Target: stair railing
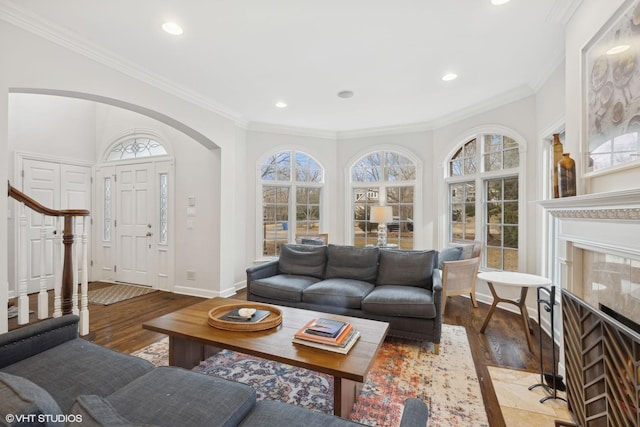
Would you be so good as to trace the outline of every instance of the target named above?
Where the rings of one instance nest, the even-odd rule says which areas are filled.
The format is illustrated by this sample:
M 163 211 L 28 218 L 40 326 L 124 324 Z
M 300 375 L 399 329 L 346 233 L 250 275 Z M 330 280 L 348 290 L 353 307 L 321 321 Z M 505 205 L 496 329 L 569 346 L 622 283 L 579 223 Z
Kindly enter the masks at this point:
M 46 236 L 45 217 L 53 217 L 54 223 L 53 256 L 54 304 L 53 317 L 59 317 L 66 314 L 78 314 L 80 317 L 79 332 L 81 336 L 89 333 L 88 289 L 87 232 L 87 221 L 90 211 L 82 209 L 69 209 L 59 210 L 48 208 L 15 188 L 8 183 L 8 196 L 21 203 L 20 208 L 17 247 L 18 269 L 18 324 L 24 324 L 29 323 L 28 273 L 29 241 L 27 230 L 27 208 L 32 210 L 42 215 L 42 226 L 40 230 L 40 274 L 38 300 L 38 319 L 49 318 L 48 295 L 46 279 Z M 78 279 L 78 269 L 74 269 L 74 221 L 76 217 L 83 217 L 81 241 L 82 247 L 81 258 L 78 264 L 81 268 L 81 275 Z M 78 298 L 76 285 L 80 279 L 80 307 L 78 310 Z M 60 271 L 61 255 L 61 246 L 65 247 L 62 260 L 62 271 Z M 60 221 L 61 217 L 63 221 L 62 237 L 60 237 Z

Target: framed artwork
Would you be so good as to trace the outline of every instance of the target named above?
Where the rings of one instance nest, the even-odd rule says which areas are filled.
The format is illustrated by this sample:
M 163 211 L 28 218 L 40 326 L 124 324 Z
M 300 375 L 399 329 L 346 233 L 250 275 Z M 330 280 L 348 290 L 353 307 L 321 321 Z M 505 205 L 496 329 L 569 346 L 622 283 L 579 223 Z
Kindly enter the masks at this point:
M 584 98 L 584 135 L 586 135 L 587 153 L 585 173 L 594 173 L 619 168 L 635 163 L 640 163 L 640 34 L 640 0 L 627 0 L 583 49 L 583 74 L 582 78 Z

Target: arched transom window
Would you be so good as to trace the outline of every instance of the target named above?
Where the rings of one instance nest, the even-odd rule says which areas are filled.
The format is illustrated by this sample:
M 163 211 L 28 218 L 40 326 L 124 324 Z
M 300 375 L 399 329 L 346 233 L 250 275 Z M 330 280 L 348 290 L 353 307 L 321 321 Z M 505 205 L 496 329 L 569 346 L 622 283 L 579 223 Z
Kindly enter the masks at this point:
M 352 208 L 353 216 L 353 245 L 362 247 L 372 245 L 377 245 L 377 224 L 370 222 L 370 211 L 372 206 L 383 205 L 392 206 L 393 218 L 387 225 L 387 244 L 392 247 L 398 247 L 404 249 L 413 249 L 413 225 L 414 199 L 417 168 L 415 162 L 399 153 L 392 151 L 378 151 L 366 155 L 357 161 L 351 169 Z
M 320 234 L 321 225 L 321 213 L 322 191 L 324 183 L 324 168 L 310 156 L 304 153 L 292 150 L 278 152 L 267 157 L 261 165 L 259 170 L 262 192 L 262 230 L 261 255 L 269 257 L 279 255 L 281 244 L 294 240 L 296 235 Z
M 113 145 L 105 160 L 110 161 L 124 160 L 156 156 L 160 156 L 168 154 L 166 150 L 161 143 L 153 139 L 147 138 L 131 138 Z
M 448 217 L 448 232 L 450 240 L 478 240 L 484 243 L 483 263 L 484 267 L 497 270 L 518 271 L 519 231 L 519 195 L 520 155 L 519 144 L 512 138 L 498 134 L 479 134 L 463 143 L 448 160 L 448 176 L 446 180 L 448 187 L 449 202 Z

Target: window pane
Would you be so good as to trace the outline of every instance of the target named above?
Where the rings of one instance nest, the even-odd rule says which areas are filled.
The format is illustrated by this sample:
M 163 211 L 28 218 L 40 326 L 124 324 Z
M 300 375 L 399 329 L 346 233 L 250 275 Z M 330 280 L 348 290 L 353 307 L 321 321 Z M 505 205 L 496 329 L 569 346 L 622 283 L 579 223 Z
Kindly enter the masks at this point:
M 504 202 L 504 218 L 503 222 L 506 224 L 511 224 L 518 225 L 518 216 L 519 215 L 518 208 L 518 202 Z
M 296 163 L 295 164 L 295 171 L 296 181 L 301 182 L 322 182 L 323 178 L 322 173 L 322 169 L 315 161 L 305 154 L 301 153 L 296 153 L 295 156 Z
M 519 163 L 519 154 L 518 150 L 509 150 L 504 152 L 504 169 L 518 167 Z
M 280 244 L 288 242 L 288 216 L 289 187 L 275 187 L 263 186 L 263 256 L 278 256 Z
M 505 178 L 504 181 L 504 200 L 518 200 L 518 178 Z
M 492 246 L 502 246 L 502 233 L 503 229 L 502 226 L 496 225 L 487 226 L 487 239 L 486 244 Z
M 502 179 L 487 180 L 487 200 L 491 201 L 498 200 L 502 200 Z
M 368 245 L 375 245 L 377 242 L 377 224 L 373 224 L 369 222 L 370 206 L 379 204 L 378 196 L 379 192 L 377 188 L 353 188 L 354 202 L 354 245 L 360 247 L 364 247 Z
M 314 204 L 319 204 L 320 202 L 320 188 L 309 188 L 308 191 L 309 203 Z
M 504 247 L 509 248 L 513 248 L 518 249 L 518 226 L 504 226 Z
M 503 270 L 508 271 L 518 271 L 518 250 L 513 250 L 505 249 L 504 251 Z
M 489 223 L 494 224 L 502 224 L 502 203 L 487 203 L 487 209 L 486 216 Z
M 488 154 L 484 156 L 484 163 L 485 171 L 494 171 L 502 169 L 502 152 L 497 152 L 499 153 L 494 153 Z
M 498 269 L 498 270 L 502 269 L 502 250 L 499 248 L 494 248 L 488 247 L 486 250 L 487 255 L 486 258 L 486 264 L 488 268 L 494 269 Z
M 474 182 L 469 182 L 465 184 L 465 196 L 464 200 L 467 202 L 475 202 L 476 198 L 476 192 L 475 188 L 476 186 Z
M 149 157 L 165 155 L 167 154 L 166 149 L 157 141 L 146 138 L 135 138 L 116 144 L 107 157 L 107 161 L 112 161 L 137 158 Z
M 168 209 L 169 205 L 168 196 L 168 176 L 165 172 L 160 175 L 160 224 L 159 228 L 160 232 L 159 241 L 161 243 L 168 243 Z
M 477 149 L 476 148 L 476 142 L 475 138 L 464 145 L 464 157 L 468 158 L 472 158 L 476 156 Z
M 466 158 L 468 159 L 464 159 L 464 173 L 465 175 L 472 174 L 476 173 L 476 159 L 474 158 Z
M 517 149 L 518 147 L 518 143 L 513 139 L 509 137 L 505 136 L 503 136 L 503 148 L 504 150 L 515 149 L 513 148 Z
M 503 139 L 501 135 L 484 135 L 484 152 L 489 153 L 501 151 L 503 150 Z
M 452 184 L 450 187 L 452 202 L 461 202 L 466 199 L 465 198 L 465 184 L 459 183 L 461 184 Z
M 111 177 L 105 177 L 103 182 L 104 202 L 104 208 L 103 239 L 105 241 L 111 241 Z
M 463 174 L 463 160 L 461 159 L 457 159 L 450 162 L 450 176 L 462 176 Z

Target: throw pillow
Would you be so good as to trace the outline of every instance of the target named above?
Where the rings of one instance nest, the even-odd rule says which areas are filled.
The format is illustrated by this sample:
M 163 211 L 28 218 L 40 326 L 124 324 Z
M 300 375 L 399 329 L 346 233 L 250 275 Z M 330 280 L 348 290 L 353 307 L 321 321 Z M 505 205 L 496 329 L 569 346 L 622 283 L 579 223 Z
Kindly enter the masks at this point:
M 63 426 L 63 420 L 57 420 L 63 414 L 57 403 L 48 392 L 36 384 L 25 378 L 2 372 L 0 372 L 0 415 L 0 425 L 12 426 L 17 425 L 48 426 Z M 36 418 L 30 422 L 19 421 L 19 416 L 35 416 Z M 11 421 L 7 415 L 13 415 L 15 420 Z M 40 416 L 50 415 L 46 418 Z
M 377 274 L 380 249 L 377 247 L 358 248 L 353 246 L 343 246 L 330 244 L 328 247 L 328 258 L 327 263 L 326 278 L 340 278 L 375 282 Z
M 451 242 L 446 246 L 449 247 L 458 247 L 462 248 L 462 252 L 459 259 L 462 260 L 466 259 L 470 259 L 472 257 L 474 246 L 474 244 L 468 244 L 460 242 Z
M 82 417 L 82 426 L 95 427 L 149 427 L 145 424 L 135 424 L 129 421 L 120 415 L 106 399 L 96 395 L 83 395 L 78 396 L 70 411 L 71 415 L 77 415 Z
M 432 250 L 426 251 L 404 251 L 382 250 L 380 254 L 380 265 L 378 270 L 377 285 L 400 285 L 424 287 L 428 287 L 431 283 L 432 274 L 435 263 L 436 251 Z
M 325 270 L 326 258 L 326 246 L 320 246 L 289 244 L 283 244 L 281 248 L 278 266 L 279 272 L 284 274 L 310 276 L 312 277 L 323 278 Z
M 463 247 L 448 247 L 439 252 L 438 259 L 438 267 L 441 271 L 443 268 L 443 263 L 445 262 L 456 261 L 460 260 L 463 251 Z

